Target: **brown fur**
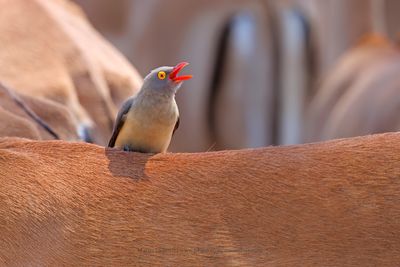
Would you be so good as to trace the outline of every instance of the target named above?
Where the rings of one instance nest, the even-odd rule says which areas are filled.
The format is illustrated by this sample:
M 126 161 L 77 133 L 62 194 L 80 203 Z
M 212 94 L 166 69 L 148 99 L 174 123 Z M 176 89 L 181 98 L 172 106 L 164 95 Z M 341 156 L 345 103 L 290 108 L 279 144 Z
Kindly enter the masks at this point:
M 138 89 L 141 79 L 134 69 L 105 41 L 101 38 L 89 24 L 81 11 L 68 1 L 60 0 L 34 0 L 30 1 L 20 0 L 11 1 L 0 0 L 0 41 L 2 45 L 0 52 L 0 80 L 9 85 L 17 91 L 30 96 L 48 98 L 66 106 L 72 113 L 78 125 L 89 127 L 94 121 L 94 141 L 100 144 L 105 144 L 110 134 L 117 107 L 123 99 L 131 95 Z
M 15 136 L 20 137 L 32 139 L 41 139 L 41 134 L 35 124 L 27 118 L 22 117 L 15 114 L 15 112 L 9 111 L 4 109 L 1 104 L 0 111 L 0 136 L 5 137 L 11 137 Z
M 54 139 L 54 136 L 51 135 L 25 112 L 23 108 L 21 108 L 13 97 L 14 94 L 31 110 L 57 134 L 61 139 L 73 141 L 78 139 L 75 122 L 69 110 L 64 106 L 53 101 L 42 98 L 29 96 L 18 94 L 11 89 L 0 86 L 0 106 L 14 115 L 5 117 L 1 121 L 2 127 L 0 131 L 1 136 L 13 136 L 30 138 L 35 139 Z M 30 130 L 27 130 L 26 125 L 26 120 L 29 121 L 30 127 L 35 128 L 35 132 L 40 134 L 29 134 Z M 19 125 L 20 120 L 15 120 L 15 117 L 20 117 L 25 122 Z M 8 128 L 14 128 L 12 131 Z
M 77 266 L 388 266 L 396 266 L 400 261 L 400 179 L 400 134 L 385 134 L 316 144 L 248 150 L 193 154 L 161 154 L 153 155 L 124 152 L 88 144 L 57 141 L 40 142 L 17 139 L 2 139 L 0 145 L 0 261 L 2 265 Z
M 60 139 L 70 141 L 75 141 L 80 140 L 76 131 L 75 122 L 71 113 L 66 107 L 56 102 L 46 99 L 34 97 L 26 96 L 22 96 L 22 100 L 44 121 L 49 125 L 54 132 L 56 132 Z M 41 130 L 43 133 L 43 139 L 50 139 L 51 136 L 48 133 Z

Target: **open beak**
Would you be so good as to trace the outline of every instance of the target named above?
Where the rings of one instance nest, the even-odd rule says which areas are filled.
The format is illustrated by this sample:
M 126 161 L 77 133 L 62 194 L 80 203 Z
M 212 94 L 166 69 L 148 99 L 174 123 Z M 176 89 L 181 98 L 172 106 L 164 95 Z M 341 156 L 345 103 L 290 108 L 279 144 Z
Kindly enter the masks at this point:
M 189 75 L 177 76 L 182 69 L 188 65 L 190 64 L 186 62 L 181 62 L 174 67 L 172 71 L 169 75 L 169 77 L 172 81 L 176 82 L 180 82 L 186 80 L 188 80 L 192 78 L 192 75 Z

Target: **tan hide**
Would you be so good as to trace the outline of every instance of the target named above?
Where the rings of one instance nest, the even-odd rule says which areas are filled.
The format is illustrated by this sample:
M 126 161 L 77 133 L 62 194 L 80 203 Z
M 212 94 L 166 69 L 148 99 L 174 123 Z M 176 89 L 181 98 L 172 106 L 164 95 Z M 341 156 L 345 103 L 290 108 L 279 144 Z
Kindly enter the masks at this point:
M 44 142 L 4 139 L 0 143 L 0 264 L 8 266 L 223 266 L 351 266 L 396 266 L 400 259 L 400 197 L 398 193 L 400 189 L 400 134 L 386 134 L 317 144 L 250 150 L 192 154 L 162 154 L 154 155 L 124 152 L 88 144 L 56 141 Z

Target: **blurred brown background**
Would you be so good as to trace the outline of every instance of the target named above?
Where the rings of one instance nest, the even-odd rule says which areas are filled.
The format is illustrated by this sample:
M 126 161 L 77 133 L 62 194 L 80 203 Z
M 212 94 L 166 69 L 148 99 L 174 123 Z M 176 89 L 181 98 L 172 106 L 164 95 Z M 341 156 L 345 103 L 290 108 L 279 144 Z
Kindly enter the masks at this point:
M 350 0 L 306 0 L 278 1 L 268 0 L 252 1 L 216 0 L 212 1 L 162 0 L 75 0 L 80 4 L 95 27 L 122 52 L 144 77 L 153 68 L 162 65 L 172 65 L 184 60 L 191 62 L 190 71 L 196 78 L 187 82 L 177 96 L 182 118 L 180 128 L 173 140 L 172 149 L 184 151 L 204 151 L 215 144 L 215 149 L 254 147 L 276 144 L 288 144 L 365 134 L 398 129 L 399 121 L 389 121 L 390 125 L 376 126 L 363 130 L 361 126 L 355 131 L 336 129 L 352 127 L 344 122 L 339 125 L 329 125 L 334 108 L 326 110 L 328 106 L 313 102 L 323 99 L 324 82 L 327 77 L 334 74 L 341 58 L 362 39 L 385 39 L 395 42 L 400 22 L 397 15 L 400 10 L 400 2 L 393 0 L 382 1 Z M 378 113 L 386 107 L 384 102 L 380 108 L 369 107 L 364 110 L 369 116 L 353 115 L 358 124 L 369 123 L 370 116 L 385 122 L 389 114 L 382 117 Z M 363 113 L 355 107 L 361 103 L 350 103 L 345 113 Z M 315 119 L 316 114 L 322 116 L 317 124 L 307 121 L 308 117 Z M 348 93 L 331 100 L 337 103 L 343 102 Z M 329 91 L 334 91 L 338 84 L 330 85 Z M 375 89 L 384 94 L 378 83 Z M 391 111 L 397 115 L 398 108 Z M 367 38 L 372 32 L 376 35 Z
M 2 121 L 0 136 L 16 136 L 39 139 L 83 140 L 105 146 L 110 136 L 116 113 L 124 100 L 137 92 L 145 75 L 151 70 L 161 65 L 174 65 L 184 60 L 191 64 L 187 71 L 195 77 L 186 82 L 177 95 L 181 116 L 181 124 L 172 141 L 170 151 L 200 151 L 244 148 L 286 144 L 293 144 L 399 130 L 400 95 L 399 88 L 400 54 L 397 40 L 400 23 L 400 2 L 396 0 L 209 0 L 198 1 L 177 0 L 36 0 L 0 0 L 0 63 L 0 114 Z M 17 104 L 13 92 L 57 134 L 52 134 Z M 6 91 L 1 84 L 8 86 Z

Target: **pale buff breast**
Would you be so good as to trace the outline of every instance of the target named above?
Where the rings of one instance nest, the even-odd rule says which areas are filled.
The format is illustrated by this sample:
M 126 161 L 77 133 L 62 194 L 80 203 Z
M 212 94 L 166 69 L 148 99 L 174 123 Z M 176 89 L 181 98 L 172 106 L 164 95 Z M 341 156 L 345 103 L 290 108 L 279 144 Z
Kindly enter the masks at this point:
M 115 147 L 122 149 L 125 145 L 129 145 L 132 148 L 151 153 L 166 152 L 169 145 L 178 115 L 177 107 L 174 100 L 173 105 L 166 107 L 162 107 L 157 110 L 147 111 L 149 110 L 138 110 L 132 109 L 127 115 L 126 120 L 116 140 Z

